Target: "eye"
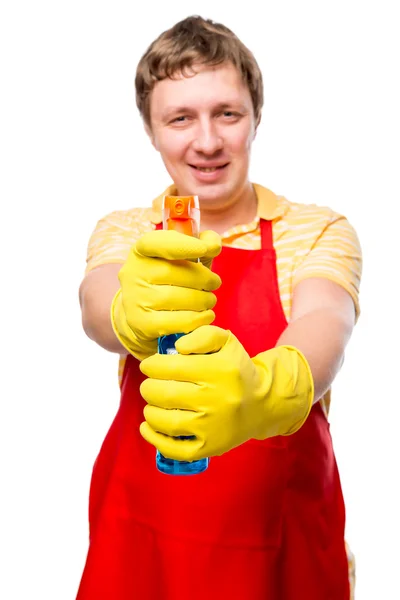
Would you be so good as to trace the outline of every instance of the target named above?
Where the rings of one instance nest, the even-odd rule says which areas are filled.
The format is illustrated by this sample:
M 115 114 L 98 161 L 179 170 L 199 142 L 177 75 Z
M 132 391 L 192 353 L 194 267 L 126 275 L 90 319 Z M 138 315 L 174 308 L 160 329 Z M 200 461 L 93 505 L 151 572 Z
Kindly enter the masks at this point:
M 223 118 L 230 121 L 235 121 L 239 119 L 240 119 L 241 115 L 240 113 L 230 110 L 224 110 L 222 114 Z
M 181 124 L 185 124 L 188 122 L 189 118 L 185 115 L 179 115 L 171 120 L 170 123 L 173 124 L 179 125 Z

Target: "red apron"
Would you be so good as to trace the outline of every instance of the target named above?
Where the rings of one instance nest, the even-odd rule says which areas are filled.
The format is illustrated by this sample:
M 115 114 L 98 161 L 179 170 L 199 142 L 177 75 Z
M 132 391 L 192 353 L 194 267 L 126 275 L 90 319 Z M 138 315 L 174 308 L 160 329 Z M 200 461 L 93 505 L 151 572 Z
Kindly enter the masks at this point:
M 213 457 L 206 472 L 193 476 L 169 476 L 158 472 L 155 463 L 156 450 L 140 437 L 139 425 L 143 420 L 144 402 L 138 390 L 143 378 L 135 358 L 128 356 L 123 374 L 121 404 L 94 466 L 89 500 L 90 546 L 77 600 L 177 600 L 184 597 L 194 600 L 219 600 L 223 597 L 241 600 L 348 600 L 350 593 L 344 535 L 345 513 L 340 483 L 327 422 L 319 403 L 314 406 L 306 423 L 297 434 L 260 441 L 252 440 L 220 457 Z M 280 301 L 271 222 L 261 220 L 262 247 L 259 251 L 225 248 L 213 263 L 213 270 L 221 276 L 223 283 L 218 293 L 216 324 L 233 332 L 252 356 L 273 347 L 287 324 Z

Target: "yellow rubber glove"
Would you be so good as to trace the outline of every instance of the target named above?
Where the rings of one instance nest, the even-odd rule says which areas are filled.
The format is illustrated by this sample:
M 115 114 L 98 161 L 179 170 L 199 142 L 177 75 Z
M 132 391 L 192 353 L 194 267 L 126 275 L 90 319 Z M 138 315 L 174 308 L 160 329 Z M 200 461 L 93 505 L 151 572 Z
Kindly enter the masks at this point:
M 111 308 L 111 321 L 115 334 L 124 347 L 140 360 L 157 352 L 157 340 L 160 336 L 176 333 L 187 333 L 200 326 L 210 324 L 216 317 L 212 309 L 217 301 L 212 291 L 217 289 L 221 283 L 220 277 L 210 270 L 212 260 L 221 250 L 220 236 L 212 231 L 202 232 L 199 239 L 175 231 L 159 230 L 144 234 L 133 247 L 126 262 L 119 272 L 120 287 L 113 300 Z M 198 258 L 203 262 L 196 262 Z
M 148 378 L 141 385 L 141 393 L 147 403 L 144 412 L 145 420 L 140 427 L 141 435 L 167 458 L 189 461 L 220 455 L 252 438 L 260 440 L 279 435 L 288 435 L 297 431 L 305 421 L 312 406 L 314 393 L 312 376 L 308 363 L 300 351 L 290 346 L 280 346 L 262 353 L 251 359 L 235 336 L 231 332 L 212 326 L 204 326 L 179 339 L 176 344 L 179 355 L 155 355 L 143 361 L 139 367 Z M 178 439 L 178 436 L 194 436 L 195 439 Z

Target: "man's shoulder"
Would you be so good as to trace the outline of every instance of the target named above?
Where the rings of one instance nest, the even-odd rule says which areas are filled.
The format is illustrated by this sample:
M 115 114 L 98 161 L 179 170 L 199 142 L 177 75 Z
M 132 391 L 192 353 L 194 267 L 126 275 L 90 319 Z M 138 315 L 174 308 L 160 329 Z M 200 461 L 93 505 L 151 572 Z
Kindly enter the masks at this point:
M 355 240 L 357 236 L 355 229 L 345 216 L 326 205 L 313 203 L 303 203 L 290 201 L 286 198 L 280 196 L 278 205 L 281 207 L 280 217 L 274 221 L 274 228 L 276 239 L 282 240 L 295 238 L 312 241 L 318 239 L 322 234 L 331 236 L 332 240 L 341 239 Z
M 333 209 L 329 206 L 321 204 L 311 203 L 297 202 L 290 200 L 283 196 L 277 196 L 277 205 L 278 205 L 281 218 L 285 220 L 296 221 L 307 221 L 311 222 L 316 221 L 321 221 L 332 222 L 345 217 Z
M 132 227 L 150 227 L 153 220 L 153 212 L 151 207 L 136 207 L 132 208 L 114 210 L 106 214 L 101 218 L 99 220 L 97 226 L 99 228 L 104 227 L 109 228 L 126 229 L 132 229 Z
M 322 239 L 322 236 L 332 244 L 340 243 L 347 243 L 352 244 L 355 248 L 359 246 L 358 234 L 352 223 L 350 223 L 346 216 L 341 213 L 336 211 L 329 206 L 315 203 L 303 203 L 291 201 L 284 197 L 280 196 L 277 205 L 280 210 L 279 215 L 273 222 L 275 236 L 275 240 L 283 244 L 292 243 L 294 240 L 305 245 L 310 244 L 314 244 L 317 239 Z
M 322 221 L 326 223 L 337 220 L 344 217 L 328 206 L 323 204 L 298 202 L 290 200 L 285 195 L 280 195 L 272 191 L 268 187 L 253 183 L 258 199 L 258 212 L 260 217 L 282 224 L 286 222 L 295 223 L 316 223 Z
M 276 195 L 276 208 L 272 218 L 275 235 L 275 239 L 283 242 L 294 238 L 314 240 L 324 232 L 329 234 L 336 238 L 357 239 L 357 234 L 353 226 L 348 220 L 346 216 L 327 205 L 314 203 L 298 202 L 293 201 L 282 195 Z

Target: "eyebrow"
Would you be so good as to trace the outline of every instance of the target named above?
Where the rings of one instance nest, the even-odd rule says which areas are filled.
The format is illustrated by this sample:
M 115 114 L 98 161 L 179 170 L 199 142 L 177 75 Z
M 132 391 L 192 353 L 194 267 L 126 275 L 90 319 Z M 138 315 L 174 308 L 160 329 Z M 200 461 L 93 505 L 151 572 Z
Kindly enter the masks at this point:
M 189 112 L 193 110 L 188 107 L 184 106 L 174 106 L 176 107 L 170 106 L 172 107 L 167 107 L 163 112 L 161 116 L 164 118 L 168 117 L 174 114 L 179 113 Z

